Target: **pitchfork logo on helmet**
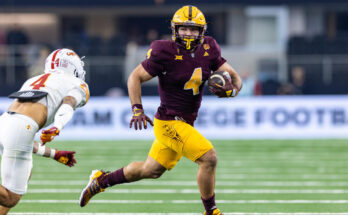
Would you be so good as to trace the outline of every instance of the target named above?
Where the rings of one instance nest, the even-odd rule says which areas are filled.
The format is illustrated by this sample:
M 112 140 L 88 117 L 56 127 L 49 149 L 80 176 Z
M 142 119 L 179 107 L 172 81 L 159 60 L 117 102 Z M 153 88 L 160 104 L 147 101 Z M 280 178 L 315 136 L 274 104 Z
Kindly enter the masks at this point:
M 83 80 L 85 80 L 85 70 L 83 69 L 84 63 L 81 59 L 74 51 L 69 49 L 63 48 L 64 49 L 59 49 L 54 51 L 46 58 L 45 67 L 45 73 L 53 72 L 60 73 L 69 74 L 74 76 Z
M 171 22 L 172 34 L 172 39 L 177 43 L 185 47 L 187 48 L 185 49 L 191 50 L 203 42 L 204 35 L 206 31 L 207 27 L 206 21 L 203 13 L 196 7 L 194 6 L 188 5 L 183 7 L 176 11 Z M 180 26 L 191 26 L 198 27 L 199 31 L 199 36 L 195 38 L 193 38 L 193 40 L 189 38 L 184 38 L 179 35 L 178 30 Z

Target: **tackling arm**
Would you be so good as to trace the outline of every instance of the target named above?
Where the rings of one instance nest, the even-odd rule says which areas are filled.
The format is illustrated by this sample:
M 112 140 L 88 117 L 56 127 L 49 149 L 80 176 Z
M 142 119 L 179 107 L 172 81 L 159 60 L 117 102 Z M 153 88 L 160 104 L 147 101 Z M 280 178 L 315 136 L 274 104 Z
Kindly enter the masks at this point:
M 33 153 L 36 154 L 37 154 L 44 157 L 49 157 L 53 158 L 55 154 L 55 150 L 45 146 L 41 146 L 38 142 L 34 141 L 33 149 Z
M 61 129 L 70 121 L 72 117 L 74 112 L 74 108 L 75 108 L 77 103 L 75 98 L 72 96 L 67 96 L 63 98 L 63 101 L 61 105 L 57 111 L 55 116 L 53 125 L 54 126 L 49 129 L 45 130 L 42 131 L 41 138 L 42 144 L 44 144 L 53 140 L 55 136 L 59 135 Z
M 57 161 L 58 162 L 68 166 L 71 167 L 76 163 L 75 156 L 74 158 L 75 151 L 59 151 L 55 149 L 52 149 L 46 146 L 40 145 L 38 142 L 34 141 L 33 149 L 33 153 L 44 157 L 49 157 Z
M 75 98 L 71 96 L 67 96 L 63 98 L 63 100 L 62 104 L 59 108 L 55 116 L 54 122 L 54 126 L 57 127 L 58 130 L 60 130 L 70 121 L 72 117 L 77 103 Z

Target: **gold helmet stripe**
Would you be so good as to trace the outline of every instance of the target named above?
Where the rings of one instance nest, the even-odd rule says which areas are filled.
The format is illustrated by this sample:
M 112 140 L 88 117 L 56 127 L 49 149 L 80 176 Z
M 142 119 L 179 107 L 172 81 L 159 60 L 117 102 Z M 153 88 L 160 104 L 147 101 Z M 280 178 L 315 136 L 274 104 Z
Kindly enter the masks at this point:
M 189 18 L 188 16 L 189 21 L 192 21 L 192 7 L 193 6 L 189 5 Z

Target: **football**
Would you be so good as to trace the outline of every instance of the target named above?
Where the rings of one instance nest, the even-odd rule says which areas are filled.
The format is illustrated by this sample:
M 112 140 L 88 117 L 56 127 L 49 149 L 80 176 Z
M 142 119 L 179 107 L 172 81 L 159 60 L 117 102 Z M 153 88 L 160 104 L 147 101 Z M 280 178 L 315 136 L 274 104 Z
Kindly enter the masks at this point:
M 208 86 L 216 86 L 216 84 L 221 85 L 219 86 L 223 86 L 225 85 L 225 81 L 224 76 L 230 77 L 229 73 L 225 71 L 217 71 L 213 73 L 212 74 L 209 78 L 208 81 Z

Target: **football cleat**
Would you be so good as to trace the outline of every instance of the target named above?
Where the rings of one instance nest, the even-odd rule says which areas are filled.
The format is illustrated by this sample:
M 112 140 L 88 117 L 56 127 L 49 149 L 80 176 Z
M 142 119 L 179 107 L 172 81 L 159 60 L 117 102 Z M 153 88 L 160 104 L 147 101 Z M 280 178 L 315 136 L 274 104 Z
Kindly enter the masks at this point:
M 90 178 L 89 182 L 86 187 L 85 187 L 81 193 L 80 200 L 80 206 L 83 207 L 87 204 L 92 197 L 97 194 L 106 190 L 100 186 L 98 180 L 99 180 L 109 174 L 109 172 L 105 172 L 101 170 L 93 170 L 90 176 Z
M 211 215 L 223 215 L 222 211 L 221 213 L 220 210 L 216 208 L 217 209 L 214 209 Z M 207 215 L 206 211 L 205 213 L 204 211 L 204 215 Z

